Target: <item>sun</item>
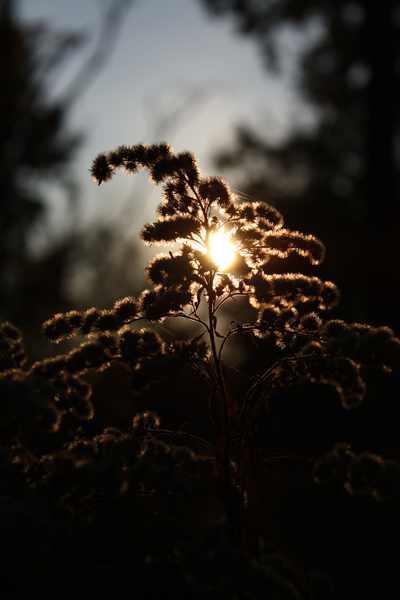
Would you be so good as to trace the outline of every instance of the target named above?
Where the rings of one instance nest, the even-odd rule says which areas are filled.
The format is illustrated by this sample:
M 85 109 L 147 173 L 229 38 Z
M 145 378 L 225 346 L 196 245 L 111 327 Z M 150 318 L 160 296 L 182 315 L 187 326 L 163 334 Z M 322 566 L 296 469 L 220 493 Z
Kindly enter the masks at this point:
M 222 271 L 228 268 L 234 260 L 236 251 L 235 247 L 229 238 L 229 236 L 222 227 L 217 232 L 210 235 L 209 248 L 211 258 L 218 266 L 221 271 Z

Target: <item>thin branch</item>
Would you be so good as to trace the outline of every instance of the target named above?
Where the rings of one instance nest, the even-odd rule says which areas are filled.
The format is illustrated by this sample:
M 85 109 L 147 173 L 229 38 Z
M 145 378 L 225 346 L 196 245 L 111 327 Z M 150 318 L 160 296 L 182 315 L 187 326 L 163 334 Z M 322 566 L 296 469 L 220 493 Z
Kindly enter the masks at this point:
M 215 448 L 208 442 L 204 439 L 190 433 L 178 430 L 156 429 L 148 429 L 149 433 L 151 433 L 151 438 L 156 437 L 165 436 L 174 437 L 178 439 L 184 439 L 192 441 L 200 444 L 207 448 L 211 452 L 214 457 L 215 455 Z

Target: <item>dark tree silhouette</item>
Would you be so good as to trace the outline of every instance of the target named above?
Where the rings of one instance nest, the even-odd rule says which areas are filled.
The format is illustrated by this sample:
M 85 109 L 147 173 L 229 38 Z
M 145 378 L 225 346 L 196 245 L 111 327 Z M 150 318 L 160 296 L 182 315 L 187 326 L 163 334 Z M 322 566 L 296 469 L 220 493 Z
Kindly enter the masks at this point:
M 0 75 L 2 83 L 0 93 L 0 288 L 0 314 L 2 319 L 10 319 L 24 329 L 26 342 L 31 352 L 40 352 L 35 326 L 52 311 L 65 310 L 77 301 L 65 291 L 65 283 L 71 271 L 84 271 L 83 260 L 88 261 L 94 251 L 103 253 L 109 263 L 117 235 L 110 226 L 107 231 L 90 232 L 92 247 L 88 250 L 88 234 L 78 225 L 77 212 L 79 190 L 70 168 L 70 161 L 83 137 L 70 130 L 68 120 L 76 104 L 102 69 L 112 52 L 113 46 L 122 21 L 133 0 L 110 0 L 107 5 L 93 51 L 77 73 L 54 100 L 49 90 L 56 70 L 61 71 L 72 54 L 78 52 L 87 39 L 80 34 L 53 30 L 44 23 L 22 24 L 18 10 L 18 0 L 0 0 Z M 54 188 L 62 189 L 67 206 L 70 222 L 63 224 L 63 232 L 55 236 L 51 225 L 46 225 L 46 219 Z M 40 223 L 45 249 L 40 253 L 32 252 L 32 234 Z M 116 269 L 109 268 L 109 273 L 116 275 Z
M 243 177 L 233 181 L 238 187 L 258 197 L 264 194 L 284 211 L 290 222 L 296 224 L 308 221 L 330 250 L 327 267 L 342 291 L 345 311 L 352 319 L 356 314 L 378 324 L 386 321 L 399 329 L 398 303 L 400 296 L 399 282 L 395 274 L 400 268 L 400 247 L 397 229 L 399 222 L 399 165 L 397 148 L 399 135 L 399 75 L 397 66 L 400 54 L 399 18 L 400 3 L 396 0 L 381 3 L 368 0 L 325 2 L 318 0 L 283 0 L 279 2 L 242 0 L 203 0 L 203 4 L 214 14 L 233 16 L 240 32 L 256 39 L 268 67 L 279 68 L 280 55 L 277 40 L 281 29 L 289 25 L 300 31 L 314 25 L 321 32 L 314 43 L 306 44 L 304 51 L 299 50 L 297 83 L 299 92 L 318 116 L 317 126 L 308 132 L 294 131 L 285 142 L 276 145 L 245 127 L 239 133 L 236 148 L 228 149 L 221 154 L 219 164 L 240 172 L 243 164 Z M 249 183 L 249 172 L 254 180 Z
M 45 210 L 45 205 L 38 189 L 38 181 L 62 180 L 60 167 L 67 178 L 66 167 L 73 151 L 77 148 L 78 136 L 66 132 L 65 122 L 67 107 L 61 103 L 49 100 L 46 86 L 48 69 L 57 67 L 67 51 L 77 45 L 79 40 L 76 36 L 64 35 L 60 38 L 58 51 L 52 55 L 46 52 L 47 30 L 40 26 L 23 27 L 18 21 L 16 13 L 16 3 L 11 0 L 2 0 L 0 4 L 0 41 L 1 45 L 0 64 L 1 89 L 0 94 L 0 150 L 1 156 L 0 191 L 0 312 L 4 318 L 17 315 L 25 299 L 22 287 L 29 263 L 29 236 Z

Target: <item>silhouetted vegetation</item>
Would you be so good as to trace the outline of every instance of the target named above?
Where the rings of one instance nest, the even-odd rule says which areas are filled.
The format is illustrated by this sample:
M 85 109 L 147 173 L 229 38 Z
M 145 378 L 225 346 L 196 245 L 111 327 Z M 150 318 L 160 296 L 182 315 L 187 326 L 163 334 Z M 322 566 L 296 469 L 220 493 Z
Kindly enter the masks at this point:
M 59 48 L 48 50 L 49 32 L 44 26 L 22 26 L 17 20 L 15 2 L 2 0 L 0 4 L 0 37 L 1 43 L 0 62 L 1 90 L 0 153 L 1 157 L 0 188 L 0 311 L 2 318 L 15 318 L 22 323 L 25 308 L 24 304 L 27 294 L 33 306 L 33 296 L 38 295 L 39 287 L 43 302 L 61 301 L 59 279 L 63 269 L 62 252 L 58 246 L 44 259 L 33 259 L 31 249 L 32 233 L 46 212 L 46 203 L 42 193 L 43 184 L 56 181 L 67 190 L 72 180 L 67 166 L 79 141 L 79 136 L 67 133 L 64 123 L 69 109 L 65 104 L 50 100 L 46 85 L 49 73 L 58 66 L 70 49 L 79 45 L 79 37 L 68 34 L 59 35 Z M 47 289 L 43 270 L 51 281 L 51 289 Z
M 17 0 L 0 0 L 0 74 L 1 78 L 0 101 L 1 110 L 0 131 L 0 316 L 23 328 L 27 345 L 37 358 L 43 349 L 37 338 L 37 324 L 53 311 L 66 310 L 79 301 L 78 294 L 71 291 L 71 274 L 79 273 L 82 281 L 96 260 L 96 273 L 102 279 L 101 286 L 106 301 L 106 286 L 115 286 L 121 283 L 115 263 L 116 246 L 120 245 L 120 234 L 108 225 L 93 225 L 90 232 L 86 231 L 79 218 L 79 187 L 72 171 L 71 164 L 82 141 L 82 134 L 71 133 L 68 122 L 75 105 L 111 54 L 111 48 L 126 10 L 132 5 L 132 0 L 112 0 L 105 11 L 104 22 L 93 51 L 64 91 L 55 96 L 51 91 L 55 75 L 60 73 L 73 55 L 79 51 L 87 40 L 81 33 L 55 30 L 43 22 L 31 24 L 23 23 L 19 14 Z M 86 297 L 97 294 L 98 286 L 95 277 L 86 277 L 85 284 Z M 64 221 L 56 223 L 52 213 L 55 206 L 64 211 Z M 100 255 L 109 277 L 98 269 Z M 121 257 L 126 250 L 120 248 L 118 252 Z
M 43 324 L 44 337 L 57 344 L 77 336 L 77 347 L 33 364 L 27 363 L 20 332 L 8 322 L 0 328 L 1 501 L 0 510 L 2 597 L 57 599 L 118 596 L 143 598 L 314 599 L 397 596 L 396 567 L 400 548 L 391 546 L 398 531 L 397 511 L 400 488 L 400 463 L 394 437 L 389 436 L 383 449 L 380 436 L 386 413 L 385 396 L 397 394 L 400 342 L 390 329 L 326 318 L 340 298 L 335 284 L 317 277 L 275 268 L 294 256 L 315 266 L 324 259 L 324 245 L 314 236 L 285 228 L 281 214 L 267 203 L 240 201 L 220 177 L 202 178 L 195 157 L 189 152 L 174 154 L 168 144 L 123 146 L 95 158 L 91 174 L 99 184 L 109 181 L 119 168 L 130 174 L 146 168 L 153 183 L 162 185 L 163 195 L 155 221 L 145 225 L 140 236 L 147 245 L 171 245 L 171 251 L 157 255 L 145 270 L 151 286 L 138 296 L 117 300 L 111 309 L 94 308 L 57 314 Z M 120 402 L 123 384 L 131 401 L 131 416 L 121 423 L 96 421 L 97 398 L 88 381 L 95 376 L 101 381 L 108 371 L 107 403 Z M 222 267 L 215 240 L 224 233 L 222 249 L 230 247 L 235 256 L 230 266 Z M 399 415 L 394 411 L 389 418 L 394 428 Z M 182 321 L 184 330 L 169 326 Z M 242 346 L 246 357 L 236 358 Z M 255 349 L 249 361 L 248 347 Z
M 270 137 L 268 131 L 254 131 L 245 125 L 239 129 L 236 146 L 220 153 L 219 166 L 237 188 L 257 198 L 264 198 L 284 212 L 293 227 L 309 227 L 324 240 L 329 251 L 324 274 L 334 278 L 343 293 L 343 312 L 351 318 L 363 318 L 375 324 L 389 323 L 397 331 L 400 326 L 398 307 L 400 292 L 398 279 L 395 274 L 400 269 L 400 248 L 397 231 L 400 216 L 398 143 L 399 135 L 399 23 L 400 3 L 396 0 L 381 3 L 370 0 L 341 0 L 333 2 L 318 0 L 282 0 L 277 2 L 244 0 L 202 0 L 213 14 L 230 16 L 243 35 L 252 37 L 259 46 L 268 69 L 280 70 L 285 60 L 285 47 L 292 53 L 294 82 L 300 97 L 314 114 L 314 125 L 306 130 L 298 117 L 287 138 L 278 142 Z M 280 40 L 282 33 L 287 36 L 301 34 L 302 43 L 295 48 Z

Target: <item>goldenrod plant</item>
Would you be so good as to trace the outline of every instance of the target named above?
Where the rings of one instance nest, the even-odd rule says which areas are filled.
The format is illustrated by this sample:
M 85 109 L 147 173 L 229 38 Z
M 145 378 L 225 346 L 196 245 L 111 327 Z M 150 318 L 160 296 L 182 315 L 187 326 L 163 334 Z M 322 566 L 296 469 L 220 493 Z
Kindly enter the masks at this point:
M 1 535 L 8 541 L 1 551 L 5 585 L 11 597 L 58 598 L 108 597 L 112 593 L 141 598 L 318 599 L 334 597 L 328 576 L 313 573 L 277 535 L 268 517 L 272 495 L 270 475 L 279 472 L 280 464 L 304 463 L 317 483 L 340 479 L 349 493 L 392 501 L 400 495 L 400 466 L 394 459 L 369 452 L 356 452 L 342 439 L 327 452 L 271 442 L 268 419 L 275 423 L 274 409 L 289 390 L 315 385 L 321 394 L 333 395 L 344 414 L 358 409 L 366 395 L 365 373 L 372 370 L 388 373 L 399 367 L 400 343 L 391 330 L 329 319 L 325 316 L 340 300 L 335 284 L 302 273 L 274 272 L 275 264 L 296 253 L 315 266 L 324 259 L 324 247 L 316 237 L 285 229 L 281 213 L 261 201 L 242 201 L 220 177 L 202 178 L 195 156 L 189 152 L 175 154 L 167 143 L 126 146 L 96 156 L 90 173 L 98 185 L 109 181 L 120 168 L 129 175 L 146 168 L 153 183 L 162 185 L 162 198 L 155 221 L 145 225 L 140 235 L 145 244 L 172 248 L 154 257 L 145 271 L 152 286 L 138 296 L 117 300 L 111 309 L 73 310 L 50 318 L 43 326 L 44 338 L 55 343 L 77 336 L 78 344 L 70 351 L 27 366 L 19 332 L 10 323 L 1 327 L 1 459 L 2 479 Z M 146 412 L 140 412 L 123 428 L 113 425 L 93 435 L 86 427 L 97 407 L 86 376 L 94 371 L 105 371 L 117 363 L 128 372 L 132 402 L 150 403 Z M 195 387 L 198 381 L 204 382 L 199 396 L 210 425 L 206 435 L 191 418 L 190 393 L 181 427 L 164 427 L 151 404 L 154 390 L 173 389 L 180 374 Z M 258 357 L 253 371 L 246 363 L 246 387 L 236 385 L 228 357 L 230 345 L 249 339 Z M 193 326 L 193 336 L 180 339 L 159 333 L 177 320 Z M 242 308 L 229 320 L 230 306 L 238 307 Z M 281 488 L 275 500 L 286 493 Z

